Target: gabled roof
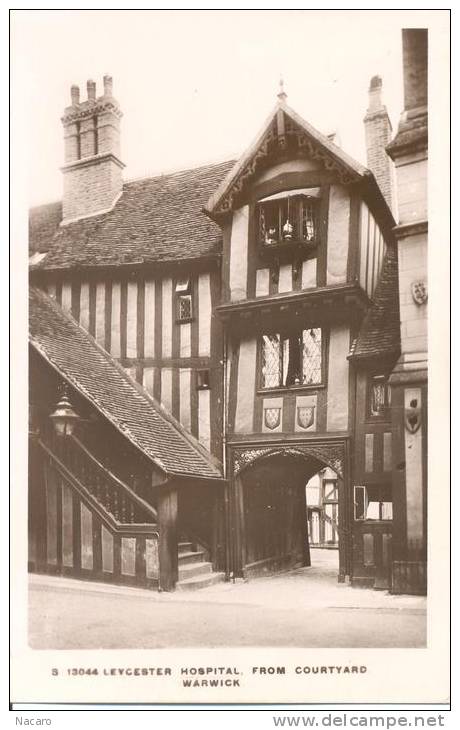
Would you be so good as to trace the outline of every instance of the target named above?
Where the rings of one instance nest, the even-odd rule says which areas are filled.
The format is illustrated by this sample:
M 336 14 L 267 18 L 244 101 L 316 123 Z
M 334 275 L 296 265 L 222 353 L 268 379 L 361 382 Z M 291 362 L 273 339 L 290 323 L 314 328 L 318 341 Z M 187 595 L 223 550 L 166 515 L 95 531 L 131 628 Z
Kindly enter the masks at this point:
M 202 213 L 202 208 L 210 194 L 217 186 L 235 162 L 231 161 L 124 183 L 121 197 L 111 211 L 61 226 L 62 212 L 61 202 L 32 209 L 30 213 L 30 251 L 48 251 L 48 255 L 33 268 L 42 270 L 81 267 L 119 266 L 125 264 L 172 262 L 183 261 L 215 255 L 220 252 L 221 234 L 219 227 Z
M 46 294 L 37 288 L 31 286 L 29 296 L 29 337 L 31 345 L 61 376 L 99 411 L 126 438 L 167 475 L 207 479 L 222 479 L 221 464 L 164 409 L 127 375 L 121 367 L 68 315 Z
M 398 276 L 398 265 L 397 250 L 388 246 L 379 281 L 374 294 L 373 302 L 364 319 L 358 336 L 352 347 L 349 357 L 357 360 L 389 357 L 396 359 L 400 353 L 400 322 Z
M 211 215 L 216 215 L 231 209 L 234 195 L 241 191 L 245 180 L 256 172 L 261 161 L 268 156 L 270 149 L 274 147 L 285 148 L 289 137 L 296 137 L 298 149 L 304 149 L 312 158 L 320 159 L 328 170 L 335 170 L 344 183 L 357 181 L 366 176 L 373 177 L 371 172 L 344 152 L 327 137 L 313 127 L 284 102 L 280 101 L 273 110 L 253 142 L 235 164 L 209 199 L 205 209 Z

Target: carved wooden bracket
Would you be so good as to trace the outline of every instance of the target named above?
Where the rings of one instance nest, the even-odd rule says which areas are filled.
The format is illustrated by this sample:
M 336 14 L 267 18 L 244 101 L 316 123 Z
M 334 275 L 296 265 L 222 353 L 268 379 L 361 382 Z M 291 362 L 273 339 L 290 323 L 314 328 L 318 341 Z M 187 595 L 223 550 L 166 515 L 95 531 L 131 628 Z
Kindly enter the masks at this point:
M 234 447 L 233 456 L 233 473 L 235 476 L 258 460 L 277 455 L 287 455 L 301 457 L 305 459 L 313 458 L 332 468 L 338 475 L 343 478 L 344 471 L 345 449 L 345 442 L 329 442 L 325 441 L 305 444 L 278 445 L 259 447 Z

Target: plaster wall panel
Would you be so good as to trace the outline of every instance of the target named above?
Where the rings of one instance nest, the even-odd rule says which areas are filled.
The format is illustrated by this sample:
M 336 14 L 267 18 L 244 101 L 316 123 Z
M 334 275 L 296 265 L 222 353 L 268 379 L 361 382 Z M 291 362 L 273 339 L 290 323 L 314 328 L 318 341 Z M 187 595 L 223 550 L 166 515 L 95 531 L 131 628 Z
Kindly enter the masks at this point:
M 235 422 L 235 432 L 245 432 L 249 433 L 253 431 L 256 366 L 257 342 L 255 338 L 254 339 L 242 340 L 240 344 L 240 349 L 238 367 L 237 400 Z
M 270 272 L 268 268 L 258 269 L 256 272 L 256 297 L 265 296 L 269 295 L 269 291 L 270 281 L 269 283 L 270 276 Z
M 350 343 L 350 335 L 348 325 L 331 326 L 329 346 L 327 396 L 327 431 L 339 431 L 348 429 L 348 408 L 349 394 L 348 390 L 349 364 L 347 359 Z
M 280 266 L 279 274 L 278 293 L 284 293 L 291 292 L 293 287 L 292 286 L 292 264 L 284 264 Z
M 179 372 L 180 402 L 180 422 L 189 432 L 191 428 L 191 401 L 190 397 L 191 385 L 191 370 L 181 368 Z
M 317 259 L 313 258 L 307 260 L 302 263 L 302 289 L 312 288 L 317 286 Z
M 232 224 L 230 250 L 230 272 L 229 276 L 230 296 L 232 301 L 244 300 L 247 296 L 247 268 L 248 242 L 249 206 L 245 206 L 234 212 Z
M 162 368 L 161 373 L 161 403 L 167 411 L 172 411 L 172 368 Z
M 172 353 L 172 279 L 168 278 L 163 280 L 162 285 L 162 358 L 170 358 Z
M 111 353 L 114 358 L 119 358 L 121 354 L 121 337 L 120 333 L 121 311 L 121 286 L 119 281 L 114 281 L 112 284 L 111 329 Z
M 198 436 L 200 443 L 210 451 L 211 441 L 210 409 L 210 390 L 198 390 Z
M 350 204 L 350 199 L 348 190 L 344 186 L 338 185 L 333 185 L 330 190 L 328 222 L 327 259 L 327 283 L 328 285 L 346 282 L 347 272 L 348 244 L 349 236 Z
M 95 329 L 95 339 L 103 348 L 105 344 L 105 282 L 98 282 L 96 286 L 96 296 Z
M 138 294 L 137 282 L 129 281 L 127 285 L 127 326 L 126 341 L 126 356 L 129 358 L 137 358 L 137 292 Z
M 61 302 L 61 306 L 63 310 L 69 313 L 71 312 L 71 304 L 72 290 L 70 282 L 64 282 L 62 285 Z
M 210 356 L 211 348 L 211 321 L 212 313 L 211 296 L 210 273 L 199 274 L 198 283 L 198 313 L 199 317 L 198 326 L 198 344 L 200 357 Z
M 82 282 L 80 290 L 80 318 L 79 323 L 81 327 L 87 331 L 89 331 L 89 282 Z
M 144 356 L 147 358 L 155 356 L 155 280 L 146 280 L 145 283 L 144 306 Z

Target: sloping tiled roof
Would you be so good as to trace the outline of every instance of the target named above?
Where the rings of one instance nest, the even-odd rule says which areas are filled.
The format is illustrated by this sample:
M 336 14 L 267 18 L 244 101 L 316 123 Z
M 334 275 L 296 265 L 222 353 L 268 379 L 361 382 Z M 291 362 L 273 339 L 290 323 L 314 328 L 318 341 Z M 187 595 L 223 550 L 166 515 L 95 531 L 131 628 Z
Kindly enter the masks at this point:
M 61 201 L 35 207 L 30 210 L 29 215 L 29 253 L 49 251 L 50 244 L 62 218 L 62 204 Z
M 29 295 L 29 334 L 31 345 L 79 392 L 89 401 L 132 443 L 167 474 L 209 479 L 222 479 L 220 464 L 168 413 L 139 386 L 135 384 L 118 364 L 68 315 L 46 294 L 38 288 L 31 287 Z
M 178 261 L 197 258 L 217 253 L 220 249 L 221 233 L 219 227 L 203 214 L 202 210 L 208 198 L 235 163 L 231 161 L 124 183 L 121 197 L 111 211 L 61 226 L 56 203 L 31 210 L 30 245 L 32 250 L 49 251 L 48 255 L 34 268 L 44 269 L 67 268 L 77 266 L 107 266 L 133 263 Z
M 358 337 L 351 350 L 350 357 L 358 359 L 382 357 L 387 355 L 397 357 L 400 352 L 400 320 L 398 282 L 398 266 L 397 251 L 392 247 L 388 247 L 380 278 L 375 291 L 373 303 L 366 315 L 362 324 Z

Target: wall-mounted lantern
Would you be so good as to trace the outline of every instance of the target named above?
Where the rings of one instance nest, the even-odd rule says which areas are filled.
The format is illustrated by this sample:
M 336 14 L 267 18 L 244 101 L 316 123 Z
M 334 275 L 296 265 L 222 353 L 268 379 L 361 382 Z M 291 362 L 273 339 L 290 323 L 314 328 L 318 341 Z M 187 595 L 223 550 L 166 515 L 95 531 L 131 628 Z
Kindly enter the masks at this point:
M 74 430 L 76 425 L 80 418 L 74 410 L 70 402 L 68 394 L 68 389 L 67 385 L 64 385 L 61 397 L 54 412 L 49 416 L 53 423 L 57 435 L 62 437 L 71 436 Z

